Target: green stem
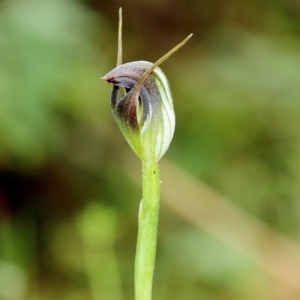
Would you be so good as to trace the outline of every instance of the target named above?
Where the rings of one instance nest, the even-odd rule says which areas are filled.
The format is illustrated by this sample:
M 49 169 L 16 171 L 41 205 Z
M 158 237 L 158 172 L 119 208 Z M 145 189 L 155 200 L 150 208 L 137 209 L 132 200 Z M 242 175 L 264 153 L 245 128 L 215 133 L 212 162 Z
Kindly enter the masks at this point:
M 159 206 L 160 187 L 159 170 L 158 162 L 143 162 L 143 198 L 140 205 L 139 218 L 139 224 L 137 244 L 135 263 L 135 300 L 151 300 L 153 275 L 154 269 L 156 249 Z

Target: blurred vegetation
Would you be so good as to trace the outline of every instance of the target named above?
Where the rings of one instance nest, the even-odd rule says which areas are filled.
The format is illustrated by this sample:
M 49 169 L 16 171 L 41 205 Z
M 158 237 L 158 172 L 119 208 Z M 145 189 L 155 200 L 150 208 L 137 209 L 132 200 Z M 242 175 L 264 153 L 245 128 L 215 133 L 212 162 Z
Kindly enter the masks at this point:
M 300 156 L 300 8 L 298 0 L 216 1 L 120 1 L 24 0 L 3 0 L 0 4 L 0 300 L 60 299 L 64 300 L 103 299 L 118 300 L 133 299 L 133 267 L 137 226 L 137 215 L 141 189 L 133 183 L 122 166 L 125 158 L 136 160 L 114 123 L 109 106 L 110 86 L 98 79 L 115 66 L 118 7 L 123 6 L 124 22 L 124 61 L 143 60 L 155 61 L 190 33 L 194 33 L 193 39 L 162 66 L 170 81 L 177 118 L 175 137 L 166 157 L 199 180 L 203 181 L 255 218 L 270 226 L 277 234 L 283 234 L 297 245 L 300 237 L 300 208 L 299 204 Z M 244 299 L 300 299 L 285 287 L 275 288 L 274 280 L 252 261 L 237 253 L 217 238 L 200 229 L 162 205 L 157 262 L 154 289 L 154 299 L 184 300 L 189 299 Z

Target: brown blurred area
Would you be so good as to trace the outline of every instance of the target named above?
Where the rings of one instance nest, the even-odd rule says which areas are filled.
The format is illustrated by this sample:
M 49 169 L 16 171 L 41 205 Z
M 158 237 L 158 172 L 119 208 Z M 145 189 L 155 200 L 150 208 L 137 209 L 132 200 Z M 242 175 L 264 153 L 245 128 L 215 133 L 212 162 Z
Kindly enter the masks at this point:
M 0 300 L 45 300 L 49 299 L 76 300 L 118 300 L 133 299 L 133 269 L 137 228 L 137 215 L 141 192 L 140 164 L 119 132 L 111 114 L 109 103 L 111 86 L 99 79 L 116 65 L 118 9 L 123 8 L 123 38 L 124 62 L 139 60 L 155 61 L 189 34 L 194 33 L 192 40 L 161 66 L 168 77 L 173 95 L 177 122 L 174 139 L 162 163 L 162 199 L 156 269 L 152 299 L 254 300 L 299 300 L 300 289 L 300 254 L 299 237 L 300 213 L 299 196 L 300 162 L 300 6 L 297 0 L 262 0 L 241 2 L 236 0 L 206 1 L 143 0 L 139 1 L 3 0 L 0 4 Z

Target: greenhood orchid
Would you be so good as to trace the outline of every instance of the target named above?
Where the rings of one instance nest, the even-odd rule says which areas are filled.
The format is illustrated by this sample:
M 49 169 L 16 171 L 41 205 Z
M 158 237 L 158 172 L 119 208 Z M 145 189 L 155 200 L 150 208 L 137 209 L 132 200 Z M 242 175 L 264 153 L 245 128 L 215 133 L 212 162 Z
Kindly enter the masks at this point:
M 159 65 L 188 41 L 192 35 L 190 35 L 183 41 L 156 62 L 154 64 L 146 61 L 138 61 L 122 64 L 122 9 L 119 13 L 119 29 L 118 44 L 117 67 L 101 78 L 113 85 L 111 96 L 111 108 L 114 118 L 125 138 L 133 150 L 142 160 L 143 172 L 143 197 L 140 205 L 139 216 L 139 225 L 135 264 L 135 300 L 151 300 L 153 272 L 155 260 L 160 190 L 159 167 L 158 162 L 167 150 L 172 140 L 175 128 L 175 117 L 172 98 L 168 80 Z
M 115 119 L 124 136 L 135 153 L 144 161 L 152 162 L 157 161 L 164 155 L 168 148 L 173 137 L 175 126 L 175 117 L 171 93 L 166 76 L 160 68 L 156 67 L 139 88 L 135 88 L 138 82 L 147 69 L 148 69 L 154 64 L 144 61 L 139 61 L 119 65 L 102 78 L 113 84 L 113 88 L 111 96 L 111 108 Z M 119 86 L 124 88 L 125 94 L 118 100 Z
M 155 64 L 145 61 L 139 61 L 121 64 L 122 58 L 122 53 L 121 36 L 119 31 L 119 41 L 118 60 L 117 67 L 101 78 L 113 84 L 111 96 L 111 106 L 112 112 L 117 123 L 126 140 L 137 155 L 145 162 L 158 162 L 167 150 L 172 140 L 175 128 L 175 117 L 171 93 L 168 81 L 164 73 L 158 66 L 187 42 L 192 36 L 192 34 L 162 57 Z M 120 86 L 124 89 L 124 94 L 119 100 L 118 95 Z

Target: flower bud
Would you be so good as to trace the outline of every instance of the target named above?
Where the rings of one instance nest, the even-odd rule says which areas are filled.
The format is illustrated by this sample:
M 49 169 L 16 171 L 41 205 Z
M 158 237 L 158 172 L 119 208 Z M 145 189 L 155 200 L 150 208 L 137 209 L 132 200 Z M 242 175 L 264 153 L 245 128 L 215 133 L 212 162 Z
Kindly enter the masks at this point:
M 142 75 L 154 64 L 144 61 L 137 61 L 120 65 L 115 68 L 102 78 L 113 84 L 113 88 L 111 96 L 111 108 L 115 119 L 121 131 L 129 144 L 136 154 L 145 162 L 157 162 L 164 155 L 168 148 L 173 137 L 175 126 L 175 117 L 172 98 L 168 82 L 166 76 L 159 67 L 155 67 L 152 73 L 139 85 Z M 118 100 L 119 86 L 124 88 L 125 94 Z

